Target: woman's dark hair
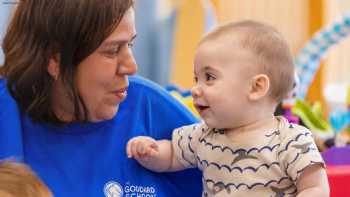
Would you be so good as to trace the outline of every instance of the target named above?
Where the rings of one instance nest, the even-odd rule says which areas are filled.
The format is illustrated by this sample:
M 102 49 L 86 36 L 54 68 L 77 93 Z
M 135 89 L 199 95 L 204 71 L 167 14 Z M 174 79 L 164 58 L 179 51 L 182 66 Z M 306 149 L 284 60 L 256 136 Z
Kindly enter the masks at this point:
M 78 64 L 84 59 L 97 49 L 100 44 L 110 35 L 117 26 L 128 9 L 133 6 L 133 0 L 20 0 L 8 28 L 2 44 L 5 57 L 4 65 L 0 69 L 0 73 L 7 81 L 7 86 L 11 94 L 17 102 L 21 111 L 29 114 L 33 121 L 51 123 L 62 123 L 53 111 L 51 94 L 53 81 L 47 70 L 49 59 L 58 54 L 60 58 L 59 65 L 60 73 L 60 77 L 66 87 L 74 105 L 74 119 L 83 122 L 87 121 L 87 109 L 79 94 L 78 90 L 75 83 L 75 78 Z M 82 114 L 79 106 L 83 106 L 83 112 Z

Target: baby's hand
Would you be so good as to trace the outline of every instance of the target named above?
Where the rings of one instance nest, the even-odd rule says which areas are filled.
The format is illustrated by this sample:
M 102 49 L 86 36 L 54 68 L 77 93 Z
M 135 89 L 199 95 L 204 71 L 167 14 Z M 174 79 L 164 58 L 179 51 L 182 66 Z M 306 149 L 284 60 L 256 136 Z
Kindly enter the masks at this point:
M 127 144 L 127 154 L 128 158 L 132 158 L 133 157 L 138 160 L 146 160 L 159 154 L 158 149 L 157 141 L 150 137 L 142 136 L 138 136 L 140 137 L 135 137 L 129 140 Z
M 126 151 L 128 158 L 132 158 L 136 159 L 139 164 L 148 169 L 157 172 L 161 172 L 183 169 L 185 167 L 179 166 L 183 168 L 176 167 L 178 162 L 173 165 L 173 160 L 174 160 L 172 152 L 172 145 L 171 141 L 167 140 L 159 140 L 157 141 L 150 137 L 142 136 L 138 136 L 140 137 L 135 137 L 128 141 Z

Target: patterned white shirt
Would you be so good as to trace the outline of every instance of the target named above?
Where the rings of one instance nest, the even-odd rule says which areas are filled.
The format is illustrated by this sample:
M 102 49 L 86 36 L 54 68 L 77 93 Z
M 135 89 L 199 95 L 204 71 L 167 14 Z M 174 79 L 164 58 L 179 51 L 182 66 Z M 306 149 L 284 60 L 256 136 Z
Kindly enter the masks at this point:
M 315 164 L 320 164 L 324 166 L 324 162 L 315 144 L 310 131 L 304 127 L 294 124 L 290 124 L 284 117 L 277 117 L 279 121 L 279 126 L 275 130 L 254 132 L 244 132 L 229 138 L 224 131 L 209 128 L 204 123 L 185 126 L 174 130 L 172 141 L 175 154 L 180 162 L 188 168 L 197 167 L 203 171 L 203 191 L 202 196 L 232 196 L 267 197 L 296 196 L 297 192 L 296 182 L 306 167 Z

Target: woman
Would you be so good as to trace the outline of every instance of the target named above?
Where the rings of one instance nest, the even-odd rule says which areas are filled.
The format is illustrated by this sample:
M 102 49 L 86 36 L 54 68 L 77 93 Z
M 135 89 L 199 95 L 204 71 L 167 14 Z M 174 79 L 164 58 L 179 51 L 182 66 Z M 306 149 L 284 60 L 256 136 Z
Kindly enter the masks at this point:
M 0 82 L 0 159 L 12 156 L 20 158 L 32 168 L 48 186 L 55 196 L 149 196 L 199 196 L 201 191 L 200 174 L 196 171 L 188 171 L 182 174 L 158 174 L 145 170 L 134 161 L 127 159 L 125 151 L 126 142 L 133 136 L 149 135 L 157 139 L 170 137 L 170 133 L 163 133 L 184 124 L 192 123 L 196 120 L 178 103 L 156 85 L 139 77 L 128 77 L 136 73 L 137 67 L 131 49 L 136 33 L 132 0 L 41 0 L 20 0 L 3 41 L 5 60 L 0 72 L 3 78 Z

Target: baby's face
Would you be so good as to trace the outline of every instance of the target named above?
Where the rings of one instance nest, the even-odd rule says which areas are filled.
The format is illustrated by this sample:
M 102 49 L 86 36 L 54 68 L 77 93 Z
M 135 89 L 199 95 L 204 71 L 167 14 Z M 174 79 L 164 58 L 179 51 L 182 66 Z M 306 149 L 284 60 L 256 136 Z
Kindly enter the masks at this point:
M 249 105 L 248 95 L 250 87 L 250 81 L 256 72 L 253 65 L 252 56 L 249 51 L 235 46 L 227 46 L 230 44 L 210 41 L 201 44 L 196 51 L 194 66 L 195 84 L 192 90 L 192 95 L 194 100 L 194 104 L 201 117 L 210 127 L 219 128 L 229 128 L 234 127 L 242 123 L 246 118 L 245 110 Z

